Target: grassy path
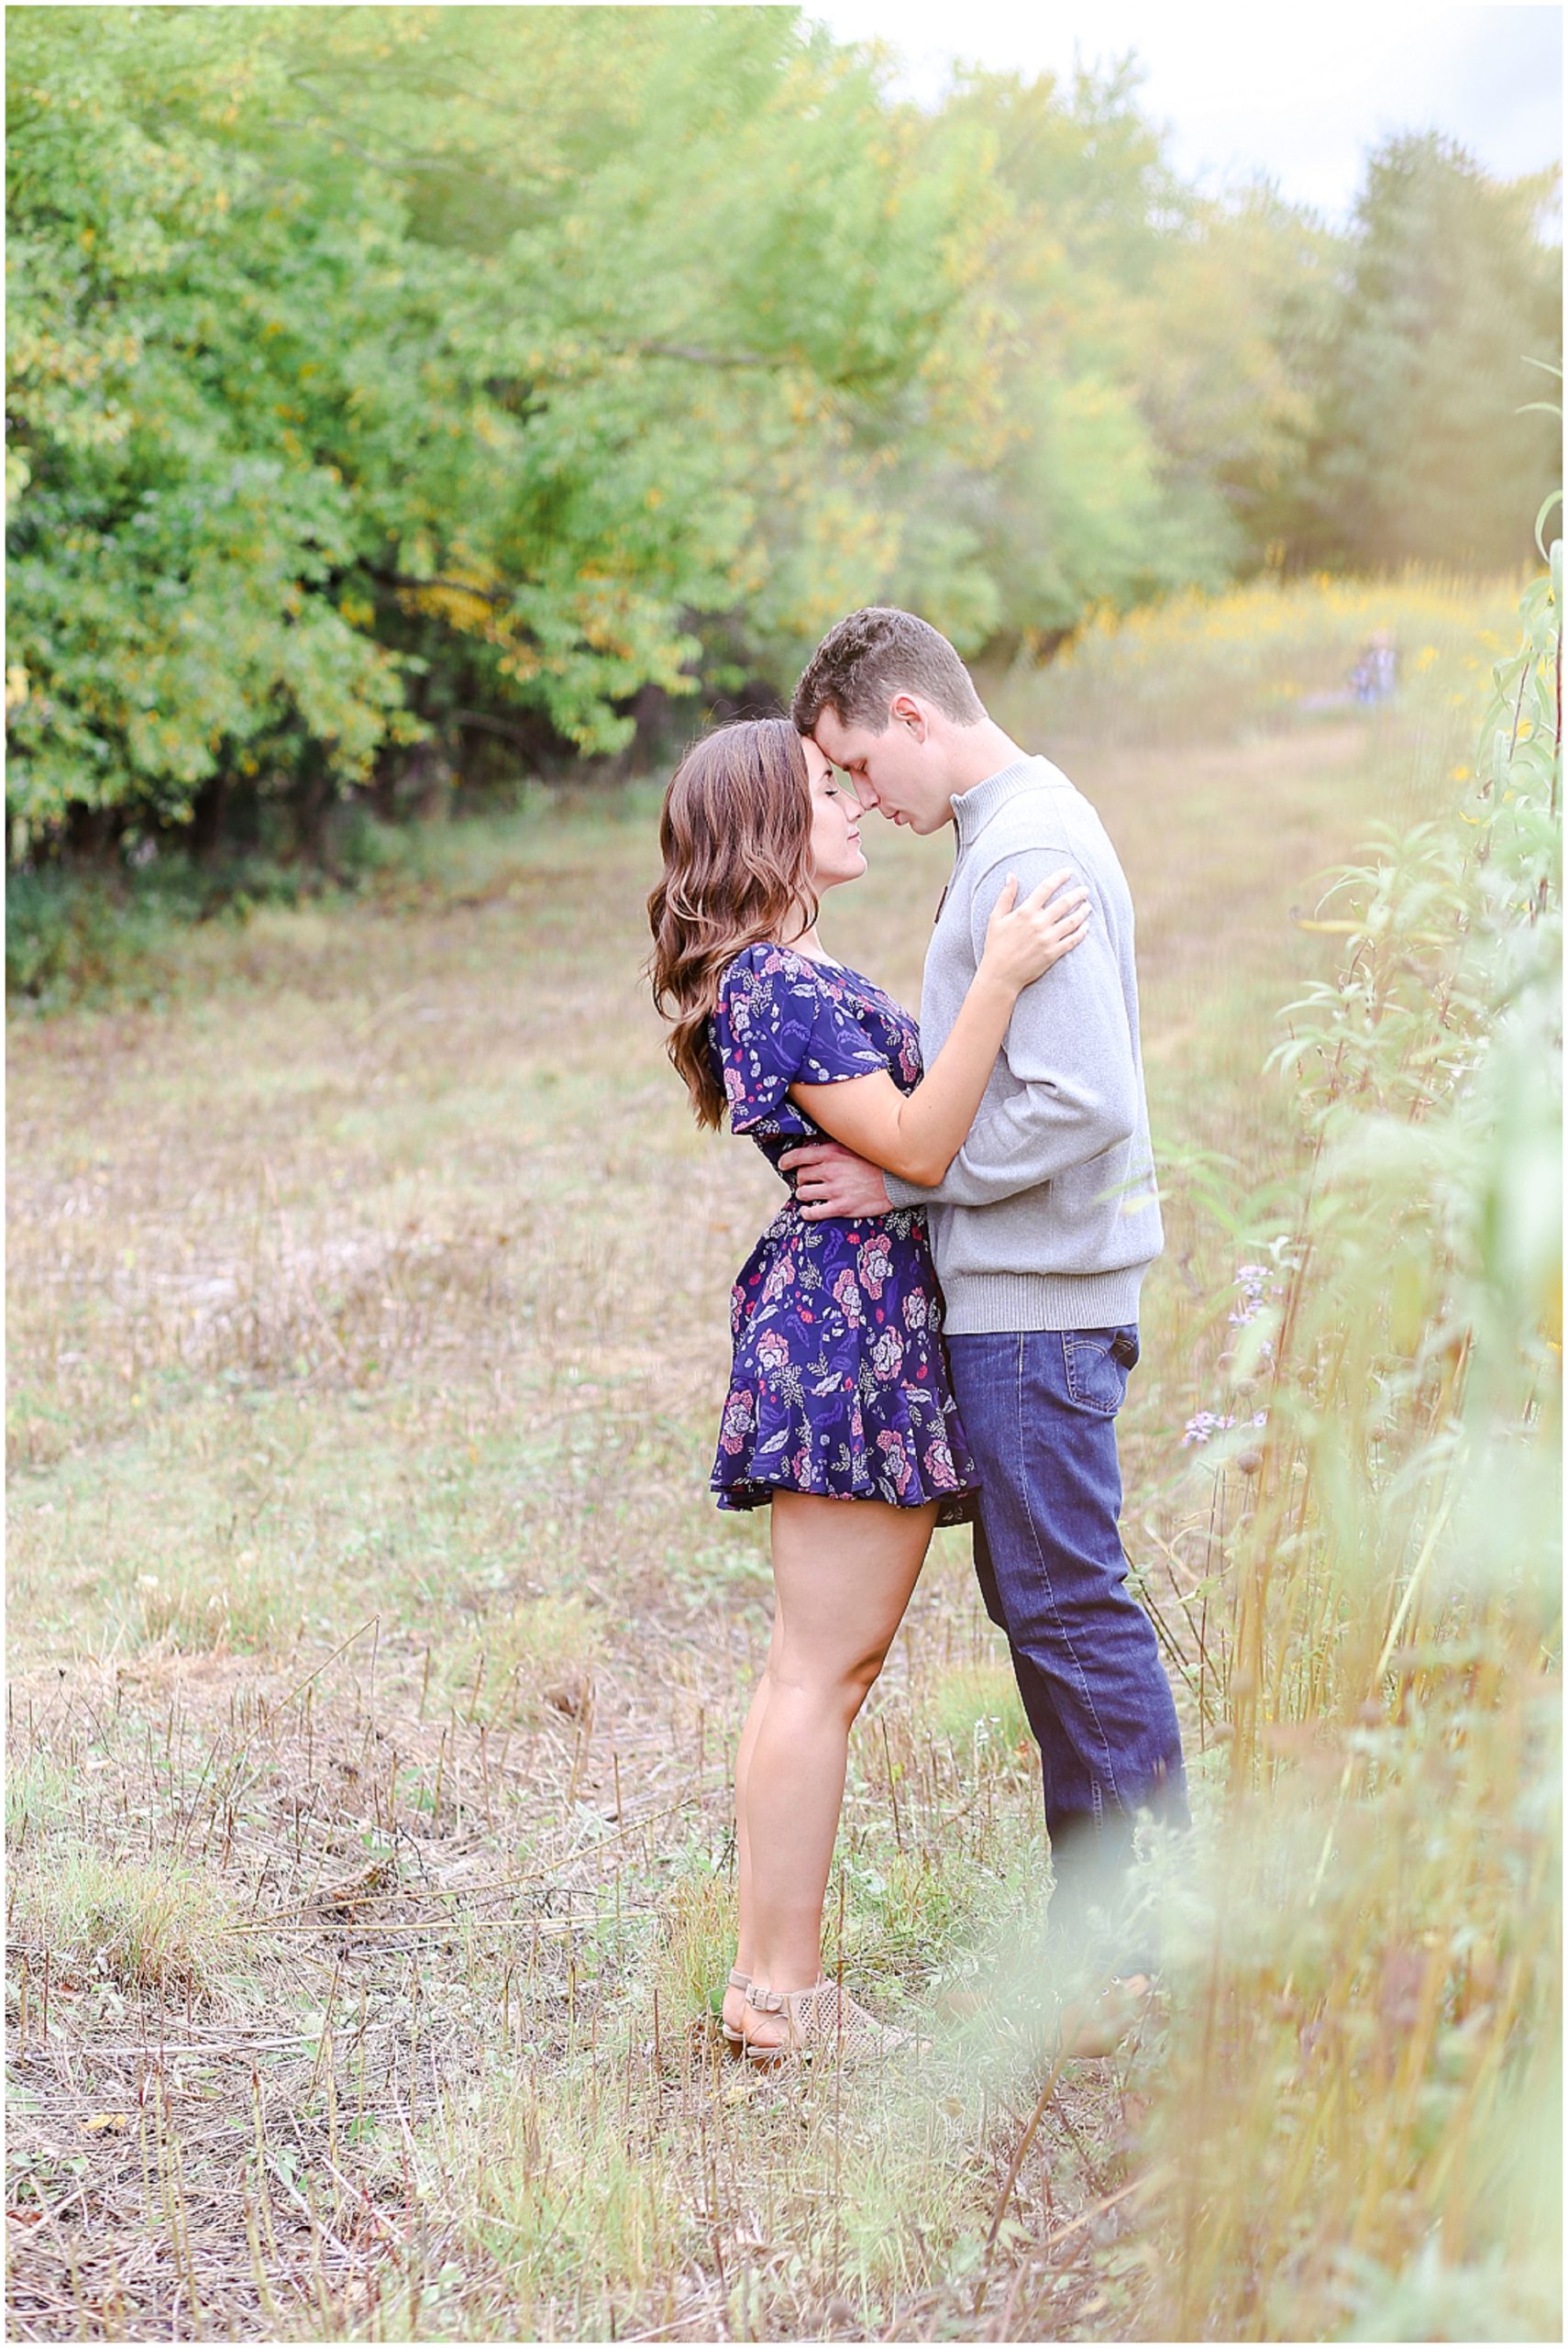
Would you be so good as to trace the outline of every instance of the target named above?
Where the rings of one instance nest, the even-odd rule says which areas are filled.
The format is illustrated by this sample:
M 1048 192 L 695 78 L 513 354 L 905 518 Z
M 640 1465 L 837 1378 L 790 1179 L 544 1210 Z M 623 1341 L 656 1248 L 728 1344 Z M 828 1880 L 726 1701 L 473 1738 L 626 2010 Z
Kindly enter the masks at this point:
M 703 2010 L 728 1961 L 728 1761 L 767 1632 L 764 1526 L 716 1514 L 703 1489 L 727 1354 L 726 1288 L 775 1192 L 754 1152 L 692 1131 L 639 980 L 653 802 L 458 826 L 379 904 L 258 916 L 244 934 L 193 936 L 165 1004 L 20 1024 L 11 1046 L 10 2317 L 16 2337 L 381 2337 L 1122 2336 L 1137 2317 L 1140 2054 L 1073 2068 L 1046 2113 L 988 2254 L 987 2233 L 1034 2095 L 1024 1975 L 1001 2036 L 978 2010 L 1043 1863 L 1033 1756 L 958 1534 L 940 1535 L 892 1661 L 856 1735 L 832 1942 L 848 1979 L 890 2013 L 915 1998 L 940 2021 L 936 2069 L 924 2079 L 755 2085 L 724 2066 Z M 1134 886 L 1155 1147 L 1227 1153 L 1255 1181 L 1289 1162 L 1288 1104 L 1257 1077 L 1276 1006 L 1328 951 L 1290 919 L 1375 816 L 1408 817 L 1369 777 L 1411 770 L 1408 746 L 1342 719 L 1264 744 L 1145 755 L 1055 748 L 1103 811 Z M 1130 1552 L 1176 1579 L 1197 1512 L 1178 1435 L 1209 1394 L 1231 1266 L 1172 1177 L 1167 1257 L 1148 1289 L 1144 1358 L 1124 1416 Z M 912 1002 L 946 849 L 871 826 L 871 875 L 829 915 L 829 943 Z M 1205 1737 L 1184 1688 L 1200 1800 Z

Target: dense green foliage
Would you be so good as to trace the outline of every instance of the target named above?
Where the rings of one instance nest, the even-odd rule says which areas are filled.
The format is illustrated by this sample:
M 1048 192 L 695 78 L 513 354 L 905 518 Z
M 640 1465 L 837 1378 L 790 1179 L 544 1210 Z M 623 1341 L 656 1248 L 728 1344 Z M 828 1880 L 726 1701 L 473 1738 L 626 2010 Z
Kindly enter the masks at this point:
M 179 815 L 216 772 L 362 778 L 381 744 L 447 719 L 465 700 L 530 704 L 582 748 L 609 748 L 626 731 L 613 704 L 650 681 L 675 687 L 700 647 L 688 617 L 745 602 L 760 625 L 803 634 L 876 576 L 854 553 L 863 519 L 833 478 L 848 411 L 895 408 L 931 356 L 944 302 L 940 249 L 964 200 L 962 150 L 933 173 L 895 122 L 872 150 L 873 83 L 771 13 L 317 11 L 25 11 L 13 31 L 14 400 L 24 493 L 13 526 L 13 600 L 30 690 L 17 716 L 16 808 L 30 830 L 76 798 Z M 757 511 L 788 513 L 792 541 L 771 561 Z
M 786 684 L 804 648 L 839 611 L 878 596 L 917 604 L 964 647 L 1050 644 L 1085 614 L 1333 547 L 1358 563 L 1408 551 L 1428 467 L 1442 478 L 1430 517 L 1446 555 L 1510 562 L 1529 550 L 1495 520 L 1551 485 L 1549 436 L 1516 420 L 1508 371 L 1471 363 L 1477 336 L 1508 360 L 1553 356 L 1556 329 L 1532 219 L 1541 191 L 1496 189 L 1433 141 L 1376 162 L 1350 249 L 1264 191 L 1216 205 L 1175 180 L 1125 69 L 1099 81 L 969 77 L 934 115 L 890 100 L 875 62 L 781 9 L 261 8 L 17 8 L 9 16 L 11 857 L 184 827 L 267 846 L 270 804 L 312 846 L 334 799 L 406 770 L 475 774 L 499 741 L 510 757 L 623 748 L 649 696 Z M 1421 456 L 1411 452 L 1399 353 L 1419 351 Z M 1430 293 L 1432 250 L 1452 264 Z

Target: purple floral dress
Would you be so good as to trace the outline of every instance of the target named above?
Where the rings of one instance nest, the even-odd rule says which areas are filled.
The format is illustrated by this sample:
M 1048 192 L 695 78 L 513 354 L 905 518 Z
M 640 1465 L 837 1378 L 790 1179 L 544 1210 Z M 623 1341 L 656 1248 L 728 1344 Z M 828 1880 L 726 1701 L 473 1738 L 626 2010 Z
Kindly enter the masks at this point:
M 792 1195 L 764 1231 L 732 1288 L 733 1368 L 711 1483 L 722 1509 L 754 1509 L 779 1489 L 917 1506 L 938 1498 L 940 1524 L 972 1518 L 979 1479 L 955 1410 L 941 1336 L 941 1297 L 922 1209 L 894 1209 L 869 1219 L 805 1221 Z M 736 1133 L 748 1133 L 772 1165 L 795 1143 L 827 1137 L 787 1096 L 790 1083 L 834 1081 L 886 1070 L 907 1094 L 922 1078 L 917 1026 L 908 1013 L 871 980 L 840 965 L 826 966 L 774 945 L 745 947 L 725 969 L 710 1036 Z

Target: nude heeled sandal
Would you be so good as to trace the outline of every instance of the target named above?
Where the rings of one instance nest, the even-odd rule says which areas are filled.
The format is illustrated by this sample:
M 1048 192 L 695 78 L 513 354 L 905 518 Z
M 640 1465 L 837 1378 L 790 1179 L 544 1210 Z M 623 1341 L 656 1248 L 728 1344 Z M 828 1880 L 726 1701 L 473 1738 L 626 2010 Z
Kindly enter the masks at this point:
M 728 2043 L 738 2049 L 744 2044 L 744 2032 L 725 2021 L 721 2010 L 720 2019 L 721 2032 Z M 745 1995 L 751 1988 L 751 1976 L 734 1966 L 730 1971 L 726 1987 L 739 1989 Z
M 756 2013 L 783 2016 L 787 2036 L 778 2043 L 757 2042 L 740 2034 L 746 2062 L 766 2066 L 802 2055 L 842 2054 L 846 2058 L 930 2051 L 932 2042 L 911 2032 L 879 2022 L 833 1979 L 823 1978 L 798 1991 L 780 1993 L 753 1984 L 746 1992 L 746 2006 Z

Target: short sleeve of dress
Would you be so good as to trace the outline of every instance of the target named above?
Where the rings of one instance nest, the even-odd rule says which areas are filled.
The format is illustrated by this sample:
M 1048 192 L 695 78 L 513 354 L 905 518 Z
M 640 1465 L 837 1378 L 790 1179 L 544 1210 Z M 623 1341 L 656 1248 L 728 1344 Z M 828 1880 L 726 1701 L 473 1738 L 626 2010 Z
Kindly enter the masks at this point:
M 763 945 L 745 947 L 725 969 L 713 1018 L 714 1035 L 734 1133 L 742 1133 L 780 1109 L 791 1082 L 836 1082 L 882 1071 L 889 1062 L 806 958 L 780 947 Z

